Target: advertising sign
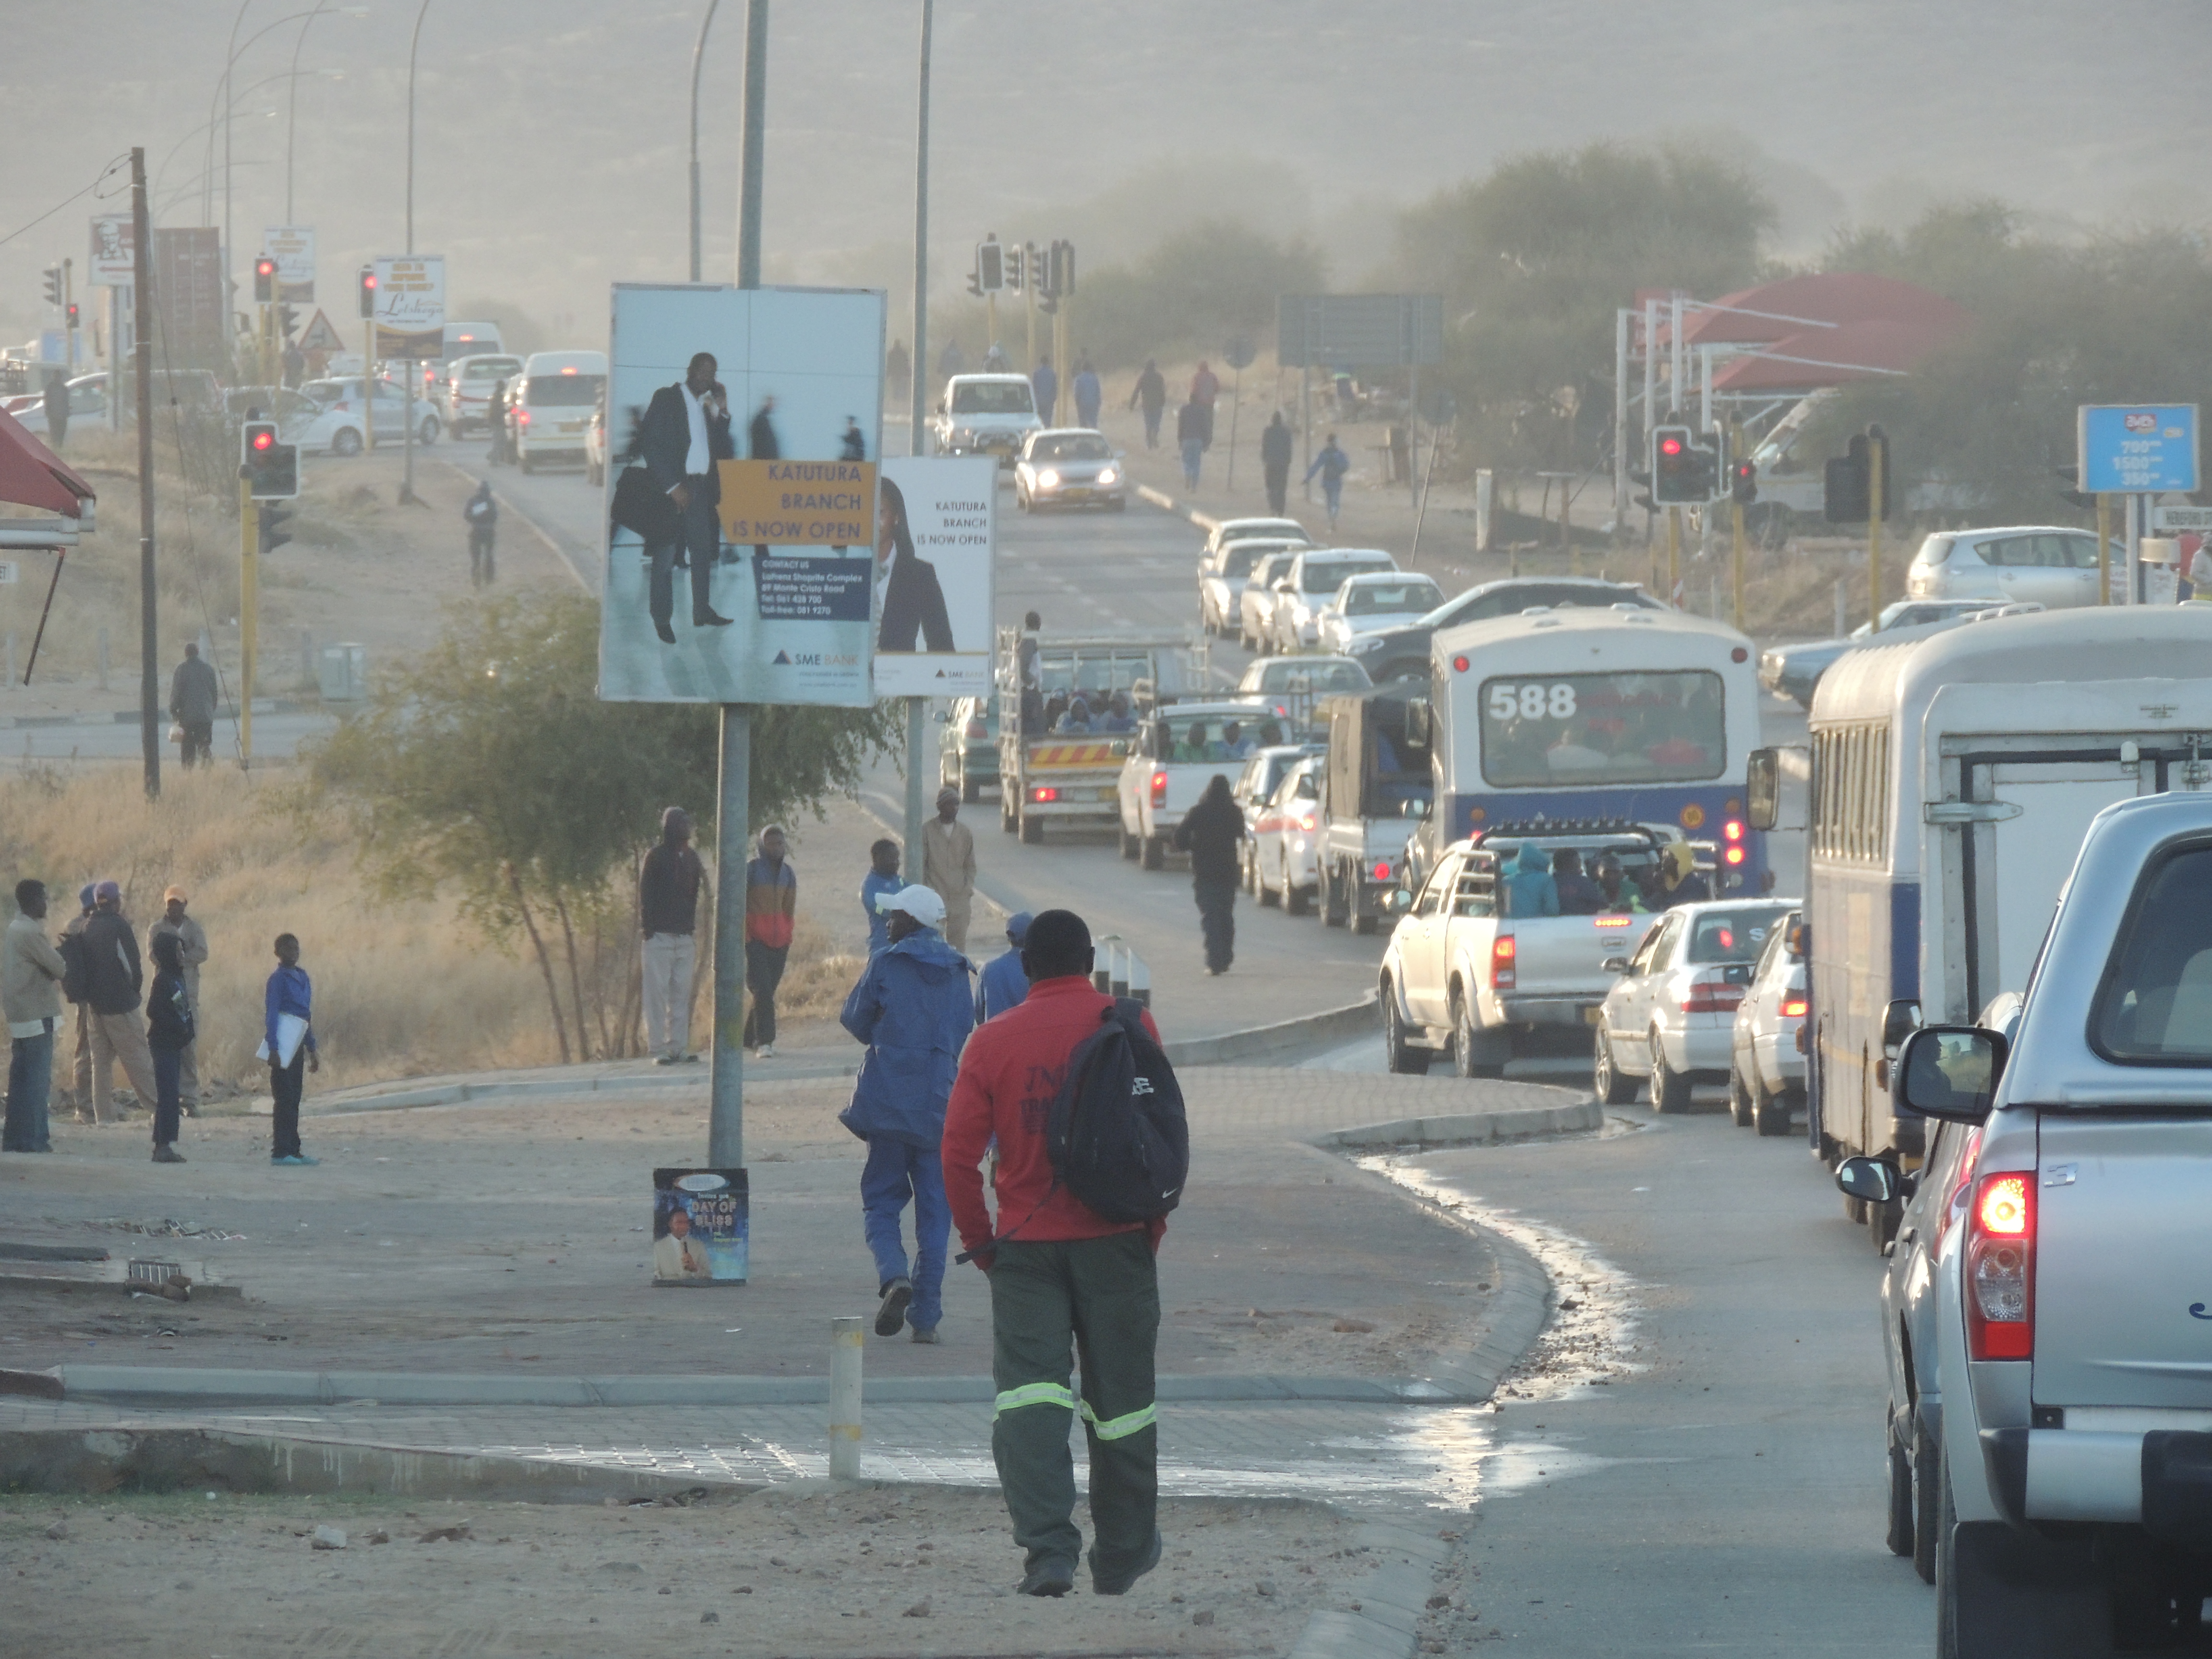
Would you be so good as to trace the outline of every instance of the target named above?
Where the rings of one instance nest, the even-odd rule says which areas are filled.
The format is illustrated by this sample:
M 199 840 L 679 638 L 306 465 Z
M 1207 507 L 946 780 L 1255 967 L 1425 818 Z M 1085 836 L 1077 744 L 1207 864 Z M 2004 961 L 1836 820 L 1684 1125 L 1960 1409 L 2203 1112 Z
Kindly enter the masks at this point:
M 676 1168 L 653 1170 L 653 1278 L 655 1286 L 683 1287 L 745 1283 L 749 1269 L 749 1193 L 746 1170 Z
M 156 228 L 154 232 L 153 267 L 156 344 L 164 369 L 228 368 L 229 338 L 225 279 L 218 229 L 212 228 Z
M 876 291 L 617 284 L 613 290 L 607 413 L 611 450 L 631 459 L 610 470 L 599 695 L 607 701 L 803 703 L 861 708 L 872 702 L 877 468 L 884 297 Z
M 874 685 L 877 696 L 957 696 L 989 692 L 994 623 L 996 459 L 982 457 L 888 458 L 884 462 L 875 547 L 873 616 L 875 622 Z
M 292 226 L 265 228 L 263 252 L 276 263 L 277 300 L 285 302 L 312 302 L 314 298 L 315 259 L 313 228 Z
M 2077 411 L 2079 489 L 2087 493 L 2142 494 L 2195 491 L 2199 488 L 2197 404 L 2079 405 Z
M 90 222 L 90 249 L 86 268 L 88 286 L 131 287 L 134 279 L 135 238 L 133 216 L 128 213 L 94 216 Z
M 1417 294 L 1370 294 L 1359 295 L 1278 295 L 1279 362 L 1285 367 L 1312 367 L 1336 369 L 1434 365 L 1443 361 L 1443 307 L 1441 295 Z
M 375 354 L 379 358 L 436 359 L 442 357 L 445 316 L 445 276 L 443 256 L 378 257 L 374 262 L 377 287 L 374 304 Z

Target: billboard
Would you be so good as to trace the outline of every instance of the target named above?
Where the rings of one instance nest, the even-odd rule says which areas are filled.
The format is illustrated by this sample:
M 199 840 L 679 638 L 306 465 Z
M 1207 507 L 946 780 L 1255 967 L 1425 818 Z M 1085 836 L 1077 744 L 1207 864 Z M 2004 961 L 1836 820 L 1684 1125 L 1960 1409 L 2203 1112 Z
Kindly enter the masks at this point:
M 164 369 L 192 368 L 228 369 L 229 331 L 220 231 L 213 227 L 155 228 L 152 264 L 156 344 Z
M 1370 368 L 1433 365 L 1443 362 L 1443 309 L 1441 295 L 1413 294 L 1279 295 L 1279 363 L 1283 367 L 1315 367 L 1334 369 Z
M 87 286 L 131 287 L 134 280 L 135 237 L 133 216 L 130 212 L 94 216 L 90 222 L 90 248 L 86 267 Z
M 879 291 L 617 284 L 613 288 L 607 410 L 611 449 L 599 694 L 605 701 L 808 703 L 860 708 L 874 700 L 871 678 L 884 301 Z
M 374 301 L 375 355 L 378 358 L 438 359 L 443 356 L 445 312 L 445 273 L 442 256 L 378 257 L 373 263 L 378 288 Z
M 312 302 L 314 298 L 315 258 L 313 230 L 312 227 L 266 227 L 262 252 L 276 262 L 276 299 L 284 302 Z
M 2197 404 L 2077 405 L 2077 465 L 2081 491 L 2122 494 L 2193 493 L 2200 488 Z
M 994 623 L 994 518 L 998 467 L 995 457 L 887 458 L 882 465 L 872 613 L 875 630 L 874 685 L 877 696 L 955 696 L 989 692 Z

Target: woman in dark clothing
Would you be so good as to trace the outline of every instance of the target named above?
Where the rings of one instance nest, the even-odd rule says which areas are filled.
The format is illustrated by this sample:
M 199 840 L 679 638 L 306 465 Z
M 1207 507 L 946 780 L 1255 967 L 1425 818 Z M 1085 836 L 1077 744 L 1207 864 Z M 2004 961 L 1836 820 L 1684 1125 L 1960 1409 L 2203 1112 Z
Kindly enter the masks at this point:
M 1243 812 L 1234 799 L 1227 776 L 1216 773 L 1200 801 L 1186 815 L 1174 833 L 1173 846 L 1191 854 L 1194 898 L 1201 917 L 1208 972 L 1217 976 L 1227 972 L 1233 960 L 1234 937 L 1233 908 L 1239 879 L 1237 853 L 1245 829 Z
M 180 1065 L 182 1051 L 194 1041 L 195 1025 L 185 988 L 179 938 L 174 932 L 154 933 L 149 948 L 157 969 L 146 1000 L 149 1022 L 148 1042 L 151 1052 L 157 1090 L 153 1129 L 153 1162 L 179 1164 L 186 1160 L 173 1148 L 179 1132 L 180 1112 Z

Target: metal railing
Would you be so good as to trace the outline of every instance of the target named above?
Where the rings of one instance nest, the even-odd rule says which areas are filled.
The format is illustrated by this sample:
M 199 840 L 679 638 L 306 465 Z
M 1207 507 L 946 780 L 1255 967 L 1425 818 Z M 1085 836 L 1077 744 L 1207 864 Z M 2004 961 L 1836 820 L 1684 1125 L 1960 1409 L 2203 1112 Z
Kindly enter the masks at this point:
M 1095 988 L 1117 998 L 1129 998 L 1149 1008 L 1151 997 L 1149 970 L 1146 963 L 1122 936 L 1110 933 L 1093 939 L 1096 958 L 1092 976 Z

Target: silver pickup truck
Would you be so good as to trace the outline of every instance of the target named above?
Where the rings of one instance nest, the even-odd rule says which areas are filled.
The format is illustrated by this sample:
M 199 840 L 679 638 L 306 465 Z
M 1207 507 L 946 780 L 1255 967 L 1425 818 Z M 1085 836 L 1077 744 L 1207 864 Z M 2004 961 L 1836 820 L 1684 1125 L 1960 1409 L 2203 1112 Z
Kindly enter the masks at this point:
M 1938 1653 L 1948 1659 L 2049 1659 L 2155 1649 L 2202 1651 L 2201 1610 L 2212 1581 L 2212 799 L 2180 792 L 2130 799 L 2104 810 L 2091 823 L 2020 1009 L 2014 1041 L 1985 1026 L 1928 1025 L 1905 1036 L 1893 1069 L 1897 1106 L 1978 1132 L 1970 1164 L 1948 1179 L 1934 1255 L 1936 1370 L 1942 1400 L 1934 1514 Z M 1859 1157 L 1839 1165 L 1837 1180 L 1850 1197 L 1887 1202 L 1915 1184 L 1893 1162 Z

